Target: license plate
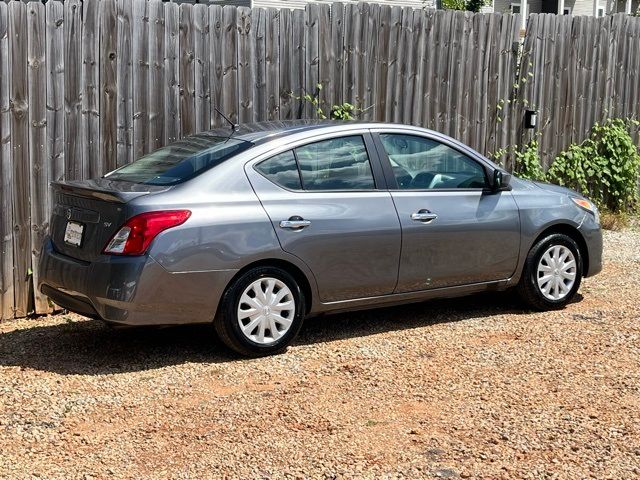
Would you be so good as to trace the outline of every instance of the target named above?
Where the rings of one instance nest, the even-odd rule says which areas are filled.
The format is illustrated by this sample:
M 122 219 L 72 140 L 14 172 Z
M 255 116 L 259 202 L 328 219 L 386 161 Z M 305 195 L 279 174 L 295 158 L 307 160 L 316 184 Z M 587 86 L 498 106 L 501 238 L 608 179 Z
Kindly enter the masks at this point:
M 81 245 L 82 241 L 84 225 L 71 221 L 67 223 L 64 236 L 64 242 L 71 245 L 78 247 Z

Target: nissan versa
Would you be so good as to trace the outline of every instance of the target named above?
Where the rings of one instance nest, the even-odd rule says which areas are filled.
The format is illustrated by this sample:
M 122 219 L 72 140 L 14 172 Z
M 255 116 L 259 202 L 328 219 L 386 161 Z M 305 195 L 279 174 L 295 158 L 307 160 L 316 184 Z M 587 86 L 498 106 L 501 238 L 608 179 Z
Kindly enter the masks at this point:
M 54 182 L 55 201 L 49 235 L 42 250 L 39 289 L 57 304 L 72 311 L 116 324 L 141 325 L 210 322 L 225 345 L 243 355 L 256 356 L 280 352 L 293 340 L 306 316 L 515 287 L 526 302 L 538 310 L 564 307 L 575 295 L 582 278 L 601 271 L 602 239 L 597 208 L 580 194 L 562 187 L 517 179 L 468 147 L 442 134 L 416 127 L 391 124 L 314 121 L 250 124 L 193 135 L 149 154 L 96 180 Z

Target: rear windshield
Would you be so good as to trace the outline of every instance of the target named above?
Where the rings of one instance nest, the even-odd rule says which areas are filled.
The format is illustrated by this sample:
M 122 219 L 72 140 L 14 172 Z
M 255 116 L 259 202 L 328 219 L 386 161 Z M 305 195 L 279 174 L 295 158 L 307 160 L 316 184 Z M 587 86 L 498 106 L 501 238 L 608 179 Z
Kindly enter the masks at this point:
M 142 157 L 134 162 L 106 174 L 105 178 L 141 184 L 158 185 L 172 185 L 186 181 L 219 164 L 253 145 L 249 142 L 231 138 L 206 135 L 194 135 L 171 144 Z

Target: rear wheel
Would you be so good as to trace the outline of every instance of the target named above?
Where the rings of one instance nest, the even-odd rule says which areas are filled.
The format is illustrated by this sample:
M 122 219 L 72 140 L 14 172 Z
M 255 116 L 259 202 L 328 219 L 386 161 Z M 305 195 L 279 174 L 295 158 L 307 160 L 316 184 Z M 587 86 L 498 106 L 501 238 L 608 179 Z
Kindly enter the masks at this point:
M 298 334 L 303 321 L 305 309 L 305 299 L 298 284 L 290 274 L 282 269 L 270 267 L 258 267 L 243 274 L 230 285 L 223 296 L 218 314 L 214 320 L 215 331 L 226 346 L 242 355 L 254 357 L 278 353 L 284 350 Z
M 552 234 L 537 242 L 530 251 L 525 262 L 523 273 L 518 287 L 518 291 L 522 299 L 531 306 L 539 310 L 545 310 L 562 308 L 572 300 L 580 285 L 582 277 L 582 260 L 578 246 L 572 238 L 563 234 Z

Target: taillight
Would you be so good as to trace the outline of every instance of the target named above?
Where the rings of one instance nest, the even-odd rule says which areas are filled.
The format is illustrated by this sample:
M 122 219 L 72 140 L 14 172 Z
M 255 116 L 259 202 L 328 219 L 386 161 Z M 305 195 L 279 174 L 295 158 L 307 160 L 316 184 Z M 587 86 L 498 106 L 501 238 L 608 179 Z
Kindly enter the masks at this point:
M 143 213 L 130 218 L 116 233 L 107 244 L 103 251 L 104 254 L 125 255 L 143 255 L 146 251 L 149 245 L 158 234 L 167 229 L 183 224 L 191 215 L 191 211 L 187 210 L 174 210 L 170 211 L 158 211 Z

